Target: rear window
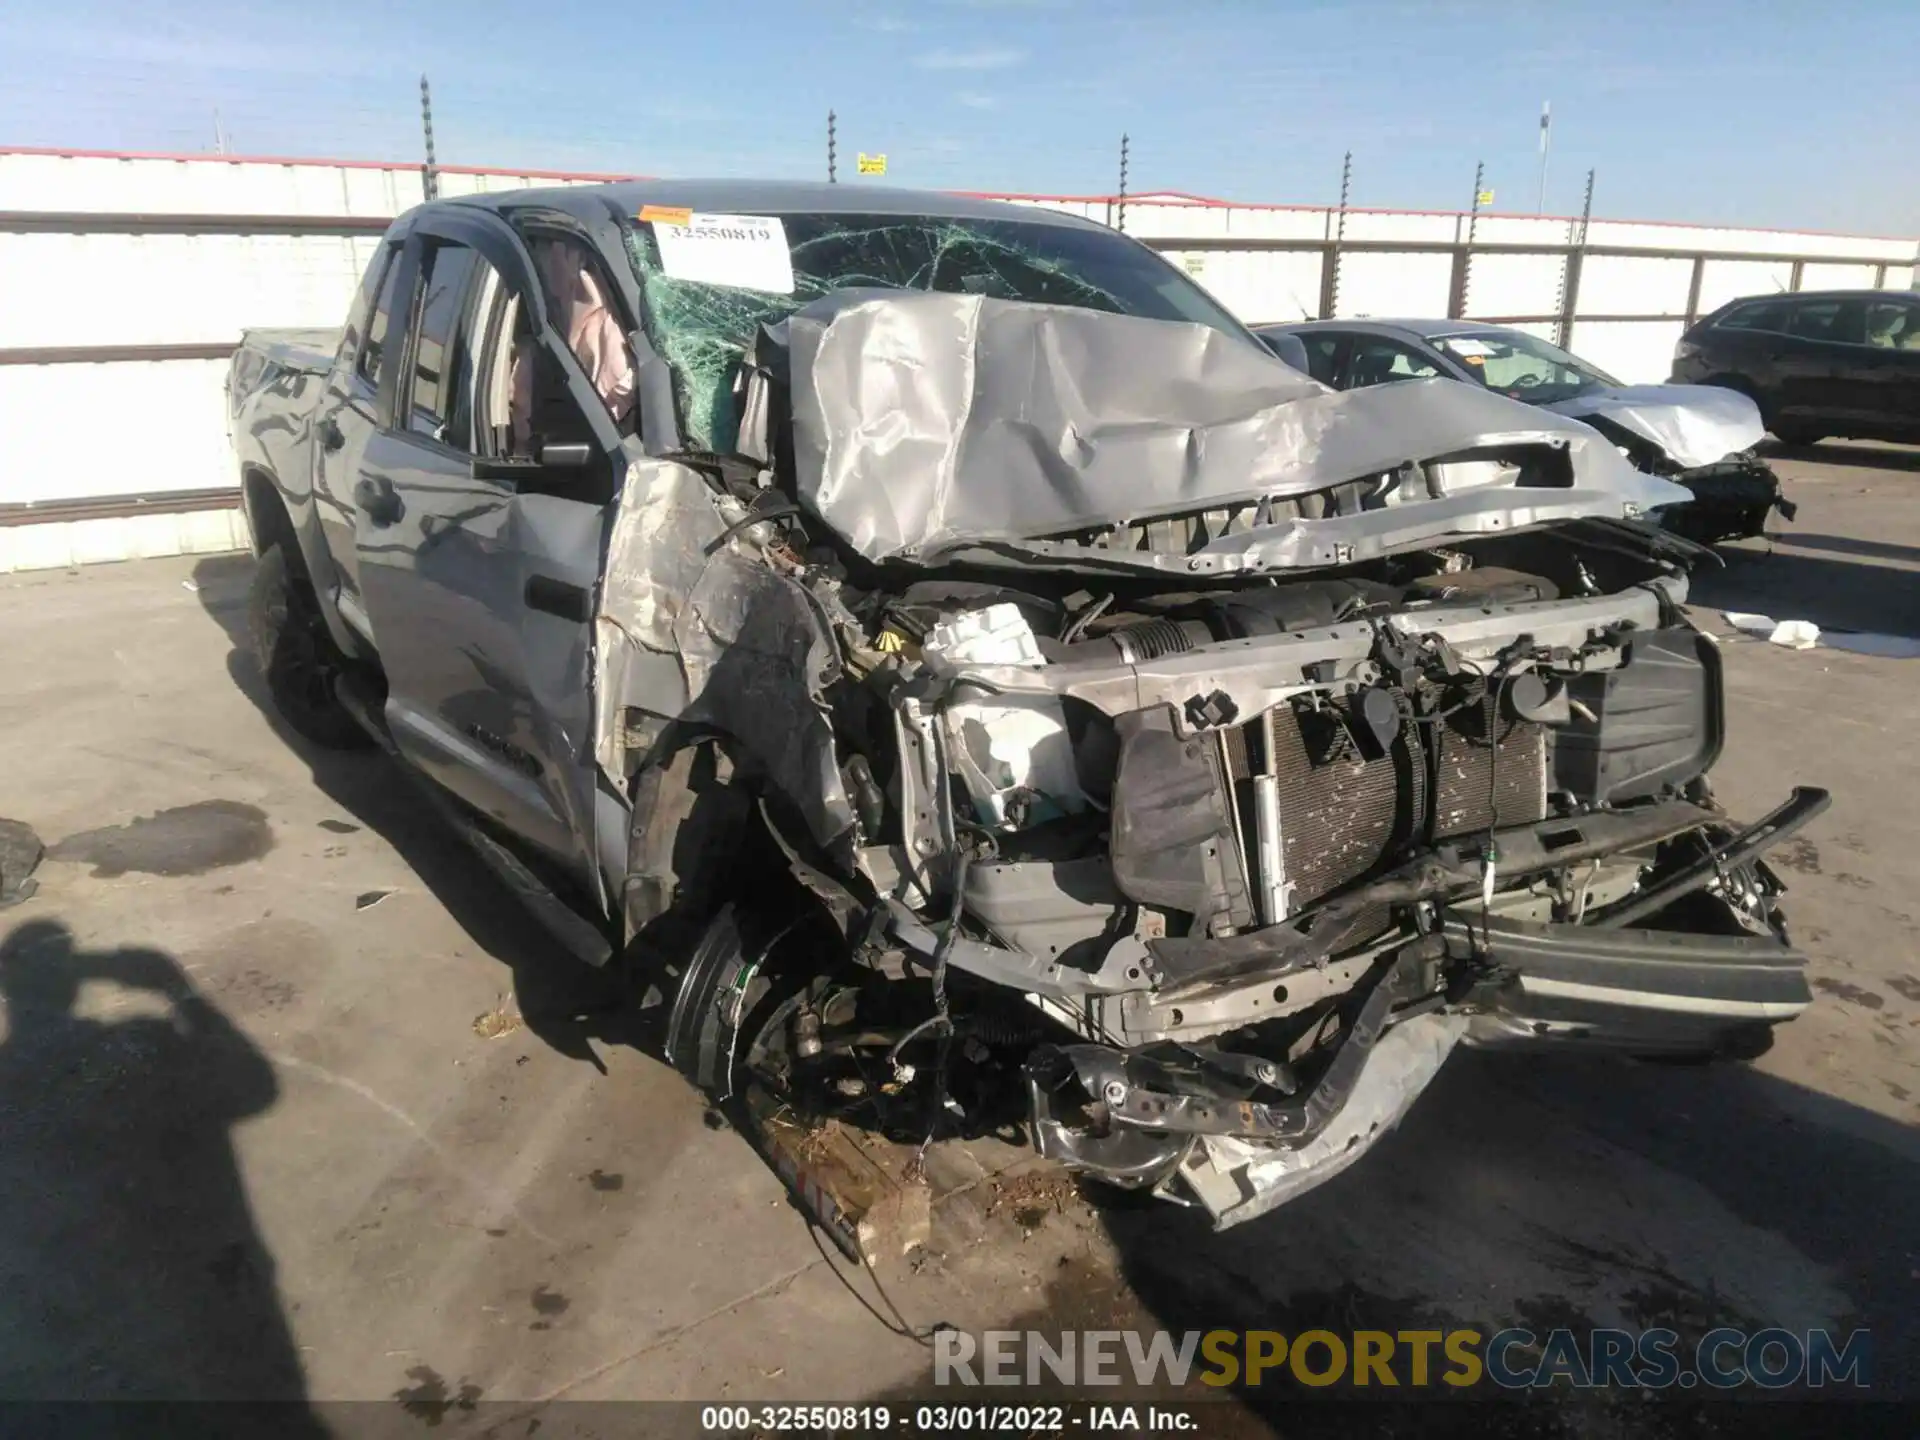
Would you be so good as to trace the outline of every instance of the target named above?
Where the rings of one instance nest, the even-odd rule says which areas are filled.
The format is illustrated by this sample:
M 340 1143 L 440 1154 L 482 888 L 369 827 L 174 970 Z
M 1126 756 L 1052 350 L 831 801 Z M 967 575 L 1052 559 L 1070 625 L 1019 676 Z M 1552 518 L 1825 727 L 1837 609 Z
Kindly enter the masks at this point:
M 1770 300 L 1737 306 L 1717 321 L 1714 329 L 1763 331 L 1785 333 L 1788 307 L 1784 300 Z
M 400 263 L 397 246 L 392 248 L 379 294 L 368 325 L 357 363 L 357 373 L 367 383 L 377 385 L 393 310 L 400 301 L 397 295 L 398 283 L 403 267 Z

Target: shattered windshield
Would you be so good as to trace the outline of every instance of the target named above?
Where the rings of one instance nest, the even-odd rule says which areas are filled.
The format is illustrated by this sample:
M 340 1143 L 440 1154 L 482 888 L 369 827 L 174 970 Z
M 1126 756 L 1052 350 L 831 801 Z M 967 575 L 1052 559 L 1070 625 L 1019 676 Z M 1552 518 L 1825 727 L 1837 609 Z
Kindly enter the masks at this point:
M 1432 343 L 1459 361 L 1489 389 L 1532 404 L 1548 404 L 1566 400 L 1595 389 L 1617 387 L 1617 381 L 1548 342 L 1519 331 L 1488 331 L 1480 333 L 1434 337 Z
M 791 260 L 791 292 L 749 288 L 675 275 L 672 253 L 665 264 L 653 222 L 629 221 L 626 244 L 644 297 L 650 339 L 673 371 L 687 444 L 723 454 L 734 449 L 737 424 L 731 390 L 738 363 L 762 323 L 776 322 L 816 299 L 847 288 L 927 290 L 1077 307 L 1145 318 L 1202 323 L 1243 338 L 1246 331 L 1189 278 L 1145 249 L 1113 233 L 1054 223 L 919 216 L 803 213 L 779 216 Z

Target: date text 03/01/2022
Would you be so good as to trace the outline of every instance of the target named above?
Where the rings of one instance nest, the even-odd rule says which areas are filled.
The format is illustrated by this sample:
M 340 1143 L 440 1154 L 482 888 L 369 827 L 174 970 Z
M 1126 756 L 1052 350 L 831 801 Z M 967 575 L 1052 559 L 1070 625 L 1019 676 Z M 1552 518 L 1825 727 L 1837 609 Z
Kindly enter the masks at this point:
M 1043 1404 L 1031 1405 L 919 1405 L 909 1410 L 880 1405 L 785 1404 L 704 1406 L 701 1411 L 701 1430 L 707 1432 L 802 1433 L 885 1432 L 930 1433 L 1000 1431 L 1024 1435 L 1073 1429 L 1130 1431 L 1191 1432 L 1199 1429 L 1197 1418 L 1185 1408 L 1156 1405 Z

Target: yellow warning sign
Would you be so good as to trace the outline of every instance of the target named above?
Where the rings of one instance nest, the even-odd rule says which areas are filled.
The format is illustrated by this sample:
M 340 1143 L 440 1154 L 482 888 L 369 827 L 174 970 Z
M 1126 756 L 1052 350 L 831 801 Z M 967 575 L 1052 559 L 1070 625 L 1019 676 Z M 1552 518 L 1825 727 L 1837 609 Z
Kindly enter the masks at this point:
M 1483 207 L 1490 206 L 1494 203 L 1495 192 L 1489 189 L 1478 192 L 1476 205 Z
M 862 152 L 857 155 L 857 170 L 859 174 L 885 175 L 887 170 L 887 156 L 883 153 L 871 155 Z

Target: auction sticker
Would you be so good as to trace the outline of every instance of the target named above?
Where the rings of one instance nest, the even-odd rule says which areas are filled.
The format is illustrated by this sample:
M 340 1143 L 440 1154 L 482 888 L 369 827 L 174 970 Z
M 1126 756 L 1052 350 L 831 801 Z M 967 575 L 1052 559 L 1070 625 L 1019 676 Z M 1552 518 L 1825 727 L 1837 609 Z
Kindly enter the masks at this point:
M 706 213 L 687 211 L 665 219 L 656 212 L 640 216 L 652 223 L 664 274 L 674 278 L 710 284 L 790 294 L 795 290 L 790 251 L 782 220 L 778 217 Z

